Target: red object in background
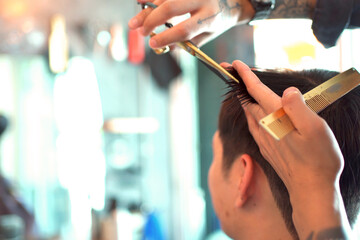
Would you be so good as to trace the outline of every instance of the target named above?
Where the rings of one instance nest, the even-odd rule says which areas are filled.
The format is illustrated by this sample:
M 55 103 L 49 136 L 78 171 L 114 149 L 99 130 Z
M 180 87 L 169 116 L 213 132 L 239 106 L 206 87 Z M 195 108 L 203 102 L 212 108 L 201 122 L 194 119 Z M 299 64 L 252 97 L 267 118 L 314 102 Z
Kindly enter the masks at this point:
M 128 61 L 133 64 L 140 64 L 144 61 L 145 57 L 145 41 L 144 36 L 140 34 L 141 33 L 137 30 L 129 30 L 128 35 Z

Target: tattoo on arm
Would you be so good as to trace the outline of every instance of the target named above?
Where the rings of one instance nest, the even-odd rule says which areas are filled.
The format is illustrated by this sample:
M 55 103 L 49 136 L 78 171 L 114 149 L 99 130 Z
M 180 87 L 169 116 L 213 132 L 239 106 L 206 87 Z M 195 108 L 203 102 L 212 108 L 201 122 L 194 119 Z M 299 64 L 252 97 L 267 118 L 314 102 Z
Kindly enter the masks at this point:
M 346 233 L 342 227 L 334 227 L 336 228 L 332 228 L 321 231 L 318 233 L 317 233 L 315 238 L 314 239 L 315 234 L 313 231 L 306 240 L 349 240 L 350 238 L 347 233 Z
M 271 13 L 269 17 L 270 18 L 312 18 L 313 13 L 314 9 L 313 8 L 308 2 L 308 0 L 277 0 L 276 3 L 275 7 Z
M 229 6 L 229 3 L 228 5 L 227 0 L 219 0 L 218 2 L 219 6 L 219 10 L 215 14 L 205 18 L 201 19 L 199 19 L 197 23 L 200 24 L 201 24 L 206 21 L 217 16 L 219 14 L 224 11 L 231 11 L 233 9 L 240 9 L 241 7 L 241 6 L 238 2 L 233 6 Z

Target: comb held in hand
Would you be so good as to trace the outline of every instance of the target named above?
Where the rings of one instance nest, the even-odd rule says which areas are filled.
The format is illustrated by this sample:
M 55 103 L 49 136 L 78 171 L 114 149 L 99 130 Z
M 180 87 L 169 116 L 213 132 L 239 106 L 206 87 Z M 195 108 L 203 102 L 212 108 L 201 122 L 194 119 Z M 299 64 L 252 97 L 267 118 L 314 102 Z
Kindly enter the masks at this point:
M 316 87 L 311 90 L 303 95 L 306 105 L 315 112 L 318 113 L 356 87 L 360 84 L 360 75 L 355 68 L 351 68 L 344 72 L 339 74 Z M 260 125 L 271 135 L 276 139 L 279 140 L 293 130 L 295 129 L 291 121 L 282 108 L 268 115 L 259 121 Z

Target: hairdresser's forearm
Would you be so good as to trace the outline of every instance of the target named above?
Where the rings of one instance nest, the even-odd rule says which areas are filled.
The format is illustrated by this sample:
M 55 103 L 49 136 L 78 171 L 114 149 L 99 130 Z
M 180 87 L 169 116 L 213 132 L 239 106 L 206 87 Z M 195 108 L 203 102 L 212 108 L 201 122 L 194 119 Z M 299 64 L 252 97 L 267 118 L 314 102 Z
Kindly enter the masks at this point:
M 307 18 L 312 19 L 317 0 L 276 0 L 275 8 L 271 12 L 268 18 L 270 19 L 289 18 Z M 250 4 L 250 0 L 235 0 L 243 7 L 242 12 L 239 12 L 239 17 L 240 15 L 239 22 L 240 24 L 244 22 L 244 20 L 249 20 L 249 14 L 251 19 L 254 15 L 255 11 L 252 7 L 250 8 L 247 6 Z
M 346 215 L 339 188 L 337 187 L 327 186 L 329 187 L 313 188 L 305 190 L 306 187 L 296 194 L 290 194 L 291 201 L 293 208 L 293 217 L 294 223 L 300 238 L 306 240 L 325 240 L 332 239 L 347 240 L 351 239 L 351 230 Z
M 281 18 L 309 18 L 311 19 L 315 8 L 316 2 L 316 0 L 276 0 L 276 4 L 274 9 L 271 13 L 269 17 L 270 19 Z

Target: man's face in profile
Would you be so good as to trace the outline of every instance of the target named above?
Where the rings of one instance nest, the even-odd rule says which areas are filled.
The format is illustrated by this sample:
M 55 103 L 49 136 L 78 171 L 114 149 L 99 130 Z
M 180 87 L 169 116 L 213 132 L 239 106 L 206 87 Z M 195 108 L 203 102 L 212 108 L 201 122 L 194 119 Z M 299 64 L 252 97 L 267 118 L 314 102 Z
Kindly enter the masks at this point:
M 234 159 L 229 169 L 224 169 L 223 146 L 218 130 L 214 135 L 212 144 L 213 152 L 213 160 L 208 172 L 208 183 L 214 209 L 217 216 L 220 222 L 222 230 L 232 239 L 293 239 L 286 227 L 284 220 L 272 194 L 269 183 L 265 174 L 261 168 L 247 153 L 241 154 Z

